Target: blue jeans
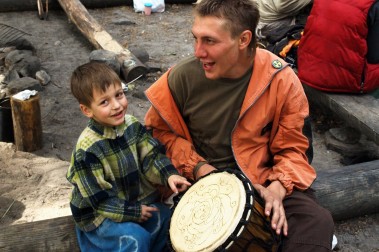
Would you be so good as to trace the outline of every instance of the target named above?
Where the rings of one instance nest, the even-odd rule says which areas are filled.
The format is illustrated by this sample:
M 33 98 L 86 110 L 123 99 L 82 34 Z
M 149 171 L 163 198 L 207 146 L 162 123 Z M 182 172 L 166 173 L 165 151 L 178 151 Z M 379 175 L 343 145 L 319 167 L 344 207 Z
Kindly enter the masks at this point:
M 155 203 L 150 206 L 156 206 L 159 210 L 159 212 L 152 212 L 153 216 L 143 223 L 127 222 L 115 222 L 109 219 L 107 219 L 96 229 L 89 232 L 85 232 L 76 227 L 76 231 L 79 245 L 82 252 L 90 251 L 88 252 L 105 251 L 110 252 L 114 251 L 123 252 L 142 252 L 155 251 L 159 252 L 167 250 L 168 229 L 171 216 L 171 210 L 163 204 L 159 203 Z

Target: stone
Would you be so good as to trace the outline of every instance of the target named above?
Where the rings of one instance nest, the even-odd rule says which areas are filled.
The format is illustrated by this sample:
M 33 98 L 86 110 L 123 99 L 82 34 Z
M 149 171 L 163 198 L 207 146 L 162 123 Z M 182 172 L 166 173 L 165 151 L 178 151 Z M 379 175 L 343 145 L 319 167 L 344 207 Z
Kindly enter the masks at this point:
M 97 61 L 102 62 L 106 64 L 112 68 L 119 76 L 120 74 L 120 69 L 121 67 L 119 62 L 118 61 L 116 53 L 107 50 L 99 49 L 91 52 L 89 58 L 90 61 Z
M 44 89 L 43 88 L 38 80 L 35 79 L 30 77 L 24 77 L 11 81 L 8 85 L 8 90 L 9 94 L 8 95 L 10 96 L 17 93 L 27 89 L 32 90 L 41 91 Z
M 41 70 L 36 73 L 36 78 L 41 84 L 43 86 L 47 85 L 51 80 L 51 77 L 43 70 Z

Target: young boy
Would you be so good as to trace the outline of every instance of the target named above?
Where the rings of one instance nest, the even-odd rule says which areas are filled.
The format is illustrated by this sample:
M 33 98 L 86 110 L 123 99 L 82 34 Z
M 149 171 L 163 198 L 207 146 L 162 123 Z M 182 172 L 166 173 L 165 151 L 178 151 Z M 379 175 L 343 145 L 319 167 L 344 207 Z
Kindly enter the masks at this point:
M 73 73 L 71 79 L 71 92 L 79 102 L 82 113 L 90 119 L 88 124 L 80 136 L 72 156 L 67 178 L 74 186 L 71 197 L 70 206 L 75 221 L 78 240 L 81 251 L 164 251 L 166 245 L 169 223 L 171 215 L 170 209 L 159 201 L 159 193 L 154 185 L 158 184 L 168 186 L 175 193 L 185 191 L 190 184 L 184 177 L 180 176 L 167 157 L 160 152 L 159 142 L 151 136 L 135 117 L 126 114 L 128 103 L 122 88 L 121 82 L 117 74 L 105 64 L 96 62 L 90 62 L 78 67 Z

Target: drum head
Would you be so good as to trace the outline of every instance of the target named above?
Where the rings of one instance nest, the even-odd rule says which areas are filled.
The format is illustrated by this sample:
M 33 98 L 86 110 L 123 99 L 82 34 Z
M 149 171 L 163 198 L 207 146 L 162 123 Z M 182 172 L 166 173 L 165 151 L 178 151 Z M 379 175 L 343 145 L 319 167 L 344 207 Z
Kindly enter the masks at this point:
M 213 173 L 197 181 L 183 196 L 175 208 L 171 221 L 170 228 L 170 237 L 173 249 L 176 251 L 213 251 L 223 244 L 233 232 L 237 226 L 243 214 L 246 201 L 246 193 L 242 182 L 233 174 L 225 172 Z

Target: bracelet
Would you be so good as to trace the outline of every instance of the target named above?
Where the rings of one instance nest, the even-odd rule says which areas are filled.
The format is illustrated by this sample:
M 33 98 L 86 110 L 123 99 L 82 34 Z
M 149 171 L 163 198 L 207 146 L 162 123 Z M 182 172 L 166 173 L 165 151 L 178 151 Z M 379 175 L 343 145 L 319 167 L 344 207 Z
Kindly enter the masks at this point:
M 201 166 L 203 166 L 203 165 L 208 163 L 205 161 L 200 161 L 195 167 L 193 171 L 193 177 L 195 181 L 196 179 L 196 175 Z

